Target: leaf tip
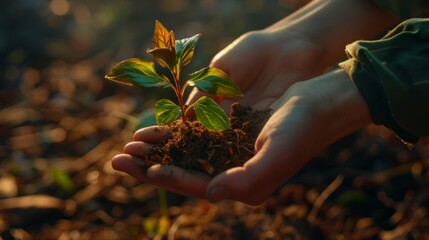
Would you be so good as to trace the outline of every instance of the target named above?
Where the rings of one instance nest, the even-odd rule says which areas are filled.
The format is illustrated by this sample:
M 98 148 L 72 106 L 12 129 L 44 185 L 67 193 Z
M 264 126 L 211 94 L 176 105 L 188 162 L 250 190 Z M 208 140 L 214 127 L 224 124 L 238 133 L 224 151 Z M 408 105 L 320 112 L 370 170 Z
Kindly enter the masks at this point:
M 158 20 L 155 20 L 155 28 L 160 27 L 165 28 L 163 24 Z

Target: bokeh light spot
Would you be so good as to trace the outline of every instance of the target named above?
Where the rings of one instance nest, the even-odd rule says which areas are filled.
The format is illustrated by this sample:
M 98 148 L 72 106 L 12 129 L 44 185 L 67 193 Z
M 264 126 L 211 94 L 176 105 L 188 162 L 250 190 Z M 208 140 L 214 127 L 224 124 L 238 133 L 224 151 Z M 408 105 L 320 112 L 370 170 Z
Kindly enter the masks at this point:
M 70 9 L 70 5 L 68 1 L 66 0 L 52 0 L 49 5 L 51 12 L 56 15 L 61 16 L 62 16 L 68 13 Z

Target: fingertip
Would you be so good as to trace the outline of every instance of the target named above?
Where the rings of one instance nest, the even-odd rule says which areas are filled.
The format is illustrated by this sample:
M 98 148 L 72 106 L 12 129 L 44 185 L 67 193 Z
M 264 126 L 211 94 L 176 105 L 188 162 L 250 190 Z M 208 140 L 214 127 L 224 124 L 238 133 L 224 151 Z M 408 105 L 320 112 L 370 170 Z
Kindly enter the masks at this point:
M 122 171 L 127 168 L 126 167 L 128 164 L 126 158 L 130 155 L 124 154 L 118 154 L 112 158 L 111 164 L 114 170 Z
M 140 165 L 138 161 L 141 160 L 128 154 L 118 154 L 112 158 L 111 164 L 112 168 L 118 171 L 124 172 L 135 178 L 139 179 L 144 180 L 145 176 L 144 172 L 142 169 L 142 165 Z
M 150 126 L 152 127 L 148 127 L 140 129 L 136 131 L 133 137 L 135 141 L 139 141 L 151 143 L 156 143 L 160 142 L 164 140 L 168 137 L 169 133 L 169 129 L 168 126 Z
M 131 142 L 127 144 L 126 144 L 123 150 L 124 153 L 139 157 L 142 157 L 150 153 L 152 146 L 152 144 L 150 144 L 143 142 Z

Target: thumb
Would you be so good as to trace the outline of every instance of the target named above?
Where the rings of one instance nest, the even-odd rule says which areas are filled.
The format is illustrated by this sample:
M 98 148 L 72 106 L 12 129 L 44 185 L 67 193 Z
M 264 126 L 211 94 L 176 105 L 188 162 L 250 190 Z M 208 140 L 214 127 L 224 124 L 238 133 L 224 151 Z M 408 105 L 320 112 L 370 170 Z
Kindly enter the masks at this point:
M 218 202 L 227 199 L 236 199 L 234 192 L 238 191 L 238 189 L 243 189 L 248 188 L 244 184 L 247 182 L 242 180 L 246 175 L 244 167 L 236 167 L 228 170 L 220 174 L 213 179 L 209 184 L 207 190 L 207 196 L 210 201 L 214 202 Z
M 285 158 L 276 148 L 279 146 L 274 146 L 265 142 L 255 156 L 249 160 L 241 167 L 232 168 L 220 174 L 213 179 L 212 179 L 207 188 L 207 194 L 209 201 L 216 202 L 227 199 L 236 200 L 252 205 L 257 205 L 262 203 L 284 180 L 284 172 L 276 163 L 280 159 Z

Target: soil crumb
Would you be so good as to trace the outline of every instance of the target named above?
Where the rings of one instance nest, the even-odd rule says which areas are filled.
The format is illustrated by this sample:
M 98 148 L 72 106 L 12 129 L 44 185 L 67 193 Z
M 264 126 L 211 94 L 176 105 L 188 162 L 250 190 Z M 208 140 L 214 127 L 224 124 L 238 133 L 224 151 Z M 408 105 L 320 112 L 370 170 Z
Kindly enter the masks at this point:
M 254 147 L 257 136 L 270 116 L 271 109 L 260 109 L 254 110 L 236 103 L 231 106 L 231 112 L 229 117 L 232 128 L 224 131 L 212 131 L 203 126 L 200 122 L 193 120 L 185 124 L 176 121 L 170 125 L 171 129 L 171 133 L 167 141 L 154 146 L 150 154 L 146 156 L 144 166 L 148 167 L 155 164 L 172 165 L 185 169 L 204 172 L 214 176 L 230 168 L 243 165 L 248 160 L 254 156 Z

